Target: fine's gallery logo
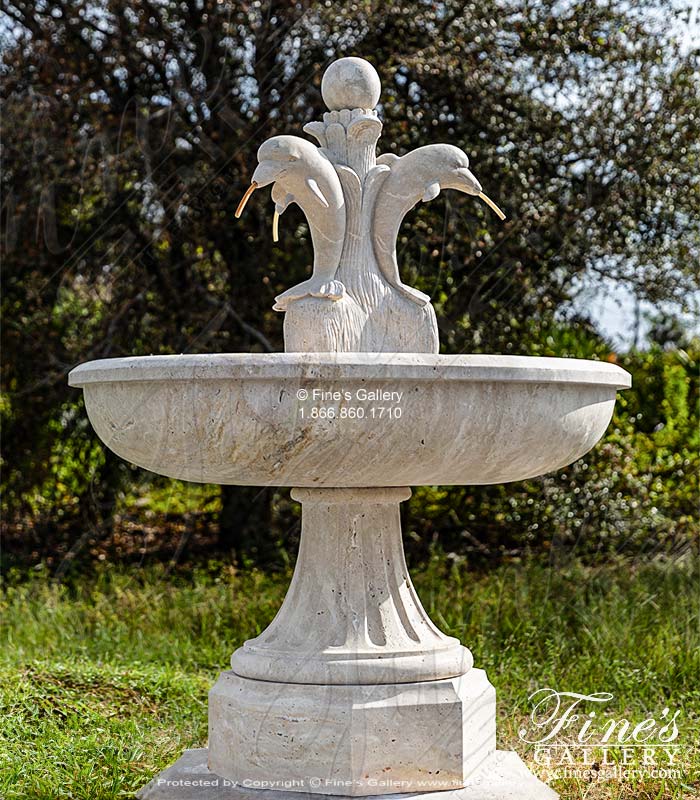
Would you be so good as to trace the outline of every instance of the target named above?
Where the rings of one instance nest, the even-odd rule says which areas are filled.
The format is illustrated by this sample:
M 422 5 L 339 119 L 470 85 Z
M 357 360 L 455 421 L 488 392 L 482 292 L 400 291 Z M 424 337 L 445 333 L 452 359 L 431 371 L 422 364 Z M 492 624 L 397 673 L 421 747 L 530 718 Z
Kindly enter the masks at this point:
M 614 695 L 606 691 L 587 694 L 575 692 L 561 692 L 551 688 L 542 688 L 530 695 L 532 709 L 527 722 L 519 731 L 519 738 L 523 743 L 533 746 L 532 758 L 549 779 L 572 777 L 587 779 L 615 779 L 622 780 L 645 777 L 682 778 L 679 720 L 680 710 L 665 706 L 657 713 L 647 714 L 639 720 L 615 716 L 609 707 Z

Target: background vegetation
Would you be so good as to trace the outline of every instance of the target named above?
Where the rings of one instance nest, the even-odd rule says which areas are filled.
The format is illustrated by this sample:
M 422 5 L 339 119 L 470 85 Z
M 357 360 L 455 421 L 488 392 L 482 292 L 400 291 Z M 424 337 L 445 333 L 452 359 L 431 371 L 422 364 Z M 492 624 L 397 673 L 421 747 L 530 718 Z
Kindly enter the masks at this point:
M 188 747 L 205 744 L 207 690 L 235 647 L 265 627 L 281 603 L 296 550 L 298 509 L 285 490 L 200 486 L 167 480 L 125 464 L 102 447 L 88 424 L 80 393 L 66 386 L 69 369 L 88 359 L 136 354 L 282 350 L 282 316 L 271 311 L 274 295 L 305 277 L 311 257 L 308 230 L 298 209 L 284 214 L 279 244 L 271 243 L 268 193 L 257 192 L 240 222 L 232 214 L 252 174 L 257 146 L 270 135 L 296 132 L 323 112 L 319 85 L 324 68 L 337 56 L 355 54 L 369 58 L 382 76 L 383 149 L 401 153 L 433 141 L 463 146 L 489 194 L 509 211 L 504 227 L 472 199 L 448 193 L 412 213 L 399 241 L 403 278 L 434 297 L 444 353 L 488 352 L 602 359 L 618 362 L 633 374 L 634 388 L 620 395 L 608 434 L 589 455 L 557 474 L 501 487 L 419 487 L 403 510 L 405 538 L 421 598 L 438 626 L 466 642 L 499 691 L 499 745 L 533 758 L 516 735 L 530 708 L 527 695 L 543 686 L 614 693 L 610 714 L 638 722 L 667 704 L 680 709 L 681 779 L 601 782 L 554 781 L 565 800 L 683 800 L 700 797 L 700 762 L 694 737 L 700 718 L 697 586 L 700 346 L 676 320 L 700 289 L 700 72 L 697 52 L 680 44 L 686 3 L 549 0 L 295 2 L 288 0 L 1 0 L 3 358 L 0 412 L 4 437 L 0 619 L 0 795 L 7 798 L 126 798 Z M 619 352 L 598 328 L 581 294 L 592 281 L 657 308 L 648 342 L 632 330 L 632 350 Z
M 338 55 L 357 53 L 372 59 L 382 78 L 383 147 L 400 153 L 435 140 L 463 146 L 487 189 L 510 212 L 507 224 L 499 227 L 484 206 L 452 193 L 415 211 L 403 233 L 400 253 L 405 279 L 434 296 L 444 352 L 516 353 L 615 359 L 633 373 L 635 388 L 621 396 L 609 435 L 593 453 L 560 474 L 505 487 L 419 489 L 405 513 L 414 554 L 424 559 L 437 539 L 457 557 L 549 553 L 557 542 L 590 557 L 614 552 L 681 551 L 697 538 L 698 345 L 661 319 L 651 349 L 617 354 L 573 299 L 590 276 L 613 287 L 622 283 L 640 299 L 680 309 L 698 288 L 700 105 L 697 53 L 683 50 L 676 35 L 685 8 L 651 2 L 424 2 L 235 2 L 147 0 L 3 0 L 3 188 L 3 519 L 6 563 L 44 563 L 63 574 L 75 559 L 173 557 L 233 550 L 239 562 L 281 565 L 297 534 L 297 510 L 283 491 L 185 486 L 137 471 L 105 451 L 89 427 L 79 393 L 66 387 L 67 372 L 82 360 L 131 354 L 281 350 L 281 315 L 270 311 L 274 294 L 304 277 L 310 258 L 308 232 L 298 209 L 284 216 L 280 244 L 271 243 L 269 201 L 260 191 L 240 222 L 232 214 L 254 167 L 256 147 L 269 135 L 294 131 L 323 112 L 319 88 L 324 67 Z

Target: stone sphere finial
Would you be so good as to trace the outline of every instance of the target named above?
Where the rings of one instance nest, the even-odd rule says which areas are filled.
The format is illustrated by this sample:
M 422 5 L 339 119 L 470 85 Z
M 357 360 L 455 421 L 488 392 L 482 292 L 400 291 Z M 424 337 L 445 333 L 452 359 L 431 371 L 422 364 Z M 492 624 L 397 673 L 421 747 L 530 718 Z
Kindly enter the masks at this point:
M 332 63 L 325 72 L 322 79 L 321 89 L 323 100 L 330 111 L 356 108 L 373 109 L 377 104 L 379 100 L 381 89 L 380 79 L 374 67 L 367 61 L 361 58 L 353 57 L 344 57 Z

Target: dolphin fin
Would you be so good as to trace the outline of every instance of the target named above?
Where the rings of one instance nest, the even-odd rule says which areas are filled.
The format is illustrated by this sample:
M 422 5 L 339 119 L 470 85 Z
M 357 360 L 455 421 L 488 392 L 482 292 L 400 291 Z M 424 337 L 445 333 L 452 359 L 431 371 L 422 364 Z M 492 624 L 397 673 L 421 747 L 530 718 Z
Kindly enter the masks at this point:
M 329 208 L 329 204 L 326 198 L 317 183 L 313 178 L 309 177 L 306 180 L 306 184 L 310 191 L 316 196 L 319 201 L 325 208 Z
M 438 181 L 435 181 L 430 183 L 426 186 L 425 191 L 421 199 L 424 202 L 428 202 L 436 198 L 439 194 L 441 189 L 440 185 Z
M 345 295 L 346 291 L 343 283 L 332 279 L 323 283 L 313 276 L 312 277 L 276 296 L 273 310 L 278 311 L 286 311 L 291 302 L 307 297 L 321 298 L 330 300 L 334 302 L 342 299 Z

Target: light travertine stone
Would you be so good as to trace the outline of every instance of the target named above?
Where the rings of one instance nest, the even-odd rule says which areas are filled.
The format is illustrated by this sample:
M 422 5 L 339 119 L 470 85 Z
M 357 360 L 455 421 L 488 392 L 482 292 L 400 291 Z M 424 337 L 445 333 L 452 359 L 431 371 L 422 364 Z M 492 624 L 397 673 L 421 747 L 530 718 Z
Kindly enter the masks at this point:
M 402 283 L 399 272 L 396 244 L 400 227 L 407 213 L 420 201 L 428 202 L 436 198 L 443 189 L 454 189 L 470 195 L 477 195 L 482 191 L 481 186 L 469 169 L 469 160 L 467 155 L 457 147 L 446 144 L 435 144 L 418 148 L 399 158 L 394 154 L 383 155 L 378 161 L 388 169 L 379 197 L 379 202 L 375 203 L 371 228 L 375 254 L 380 271 L 390 286 L 418 305 L 424 305 L 429 302 L 429 297 Z
M 102 360 L 82 365 L 70 372 L 69 383 L 83 388 L 88 415 L 99 437 L 118 455 L 153 472 L 195 482 L 310 487 L 349 487 L 484 484 L 521 480 L 561 468 L 585 454 L 601 437 L 611 418 L 617 389 L 630 386 L 629 374 L 613 364 L 581 360 L 499 356 L 452 356 L 373 353 L 279 354 L 163 356 Z M 349 416 L 349 409 L 359 409 L 363 417 Z
M 302 532 L 299 554 L 290 588 L 276 617 L 266 630 L 233 653 L 231 664 L 236 674 L 257 680 L 311 684 L 393 684 L 436 680 L 464 675 L 474 663 L 470 652 L 454 638 L 444 635 L 430 620 L 413 588 L 405 561 L 401 536 L 399 504 L 412 494 L 406 488 L 380 489 L 294 489 L 291 496 L 302 503 Z
M 344 57 L 333 62 L 324 73 L 322 80 L 321 88 L 323 99 L 328 108 L 334 110 L 353 108 L 358 106 L 373 108 L 379 100 L 381 89 L 379 77 L 373 66 L 364 59 L 355 57 Z
M 314 264 L 311 278 L 277 296 L 274 309 L 286 312 L 284 331 L 286 352 L 439 352 L 437 321 L 428 295 L 405 284 L 400 277 L 396 241 L 404 217 L 417 204 L 435 199 L 444 188 L 479 196 L 482 187 L 469 169 L 468 155 L 454 145 L 438 144 L 416 149 L 402 157 L 389 153 L 377 158 L 375 149 L 383 127 L 374 108 L 379 99 L 379 79 L 373 67 L 361 59 L 345 58 L 333 63 L 323 76 L 322 92 L 330 110 L 321 119 L 305 124 L 304 131 L 318 140 L 319 149 L 295 136 L 276 136 L 262 144 L 258 152 L 259 164 L 251 179 L 259 188 L 272 184 L 272 196 L 277 214 L 282 214 L 291 203 L 297 202 L 307 218 L 314 248 Z
M 429 296 L 402 282 L 396 245 L 402 219 L 419 202 L 431 201 L 445 188 L 479 196 L 503 217 L 470 171 L 467 154 L 448 144 L 429 145 L 407 154 L 375 156 L 382 125 L 374 109 L 381 91 L 376 71 L 362 59 L 342 59 L 327 70 L 321 88 L 330 111 L 303 128 L 320 146 L 294 136 L 276 136 L 261 145 L 252 185 L 239 206 L 239 215 L 255 186 L 271 186 L 277 216 L 295 201 L 306 215 L 314 249 L 312 277 L 277 296 L 275 310 L 285 311 L 285 353 L 160 356 L 93 361 L 71 371 L 69 384 L 82 388 L 88 415 L 99 437 L 118 455 L 153 472 L 190 481 L 248 485 L 296 486 L 292 496 L 303 504 L 301 549 L 287 597 L 269 628 L 237 650 L 209 696 L 209 749 L 190 751 L 140 792 L 142 800 L 293 800 L 300 797 L 381 795 L 427 800 L 556 800 L 557 795 L 532 776 L 514 753 L 495 752 L 495 693 L 482 671 L 473 668 L 471 652 L 432 624 L 410 582 L 401 544 L 399 503 L 411 494 L 407 486 L 425 484 L 488 484 L 527 479 L 570 464 L 594 446 L 611 420 L 617 390 L 630 386 L 630 375 L 613 364 L 579 360 L 498 356 L 440 355 L 437 322 Z
M 334 279 L 343 252 L 346 230 L 346 212 L 341 182 L 334 166 L 324 152 L 307 141 L 296 136 L 282 135 L 267 140 L 258 150 L 258 165 L 251 180 L 261 188 L 273 183 L 272 196 L 277 214 L 281 215 L 292 202 L 298 204 L 308 219 L 314 253 L 313 275 L 308 280 L 284 292 L 276 298 L 275 310 L 284 311 L 291 300 L 307 297 L 318 297 L 333 301 L 341 299 L 345 291 L 343 285 Z
M 231 672 L 223 673 L 209 695 L 209 767 L 212 772 L 239 783 L 266 781 L 271 777 L 270 764 L 274 764 L 274 779 L 296 783 L 297 790 L 320 794 L 361 796 L 459 788 L 496 749 L 495 692 L 482 670 L 473 669 L 460 678 L 400 684 L 328 685 L 250 681 Z M 318 786 L 309 782 L 309 775 L 320 779 Z
M 438 324 L 428 295 L 404 283 L 400 276 L 396 241 L 404 218 L 419 202 L 429 202 L 447 188 L 486 199 L 479 182 L 469 169 L 468 154 L 451 144 L 436 144 L 420 147 L 400 157 L 392 153 L 376 156 L 382 125 L 374 108 L 380 97 L 378 73 L 364 60 L 350 57 L 333 62 L 324 75 L 321 89 L 329 109 L 321 119 L 306 123 L 303 131 L 317 139 L 320 148 L 294 136 L 276 136 L 262 144 L 258 152 L 259 163 L 251 180 L 260 187 L 271 185 L 276 214 L 282 214 L 293 201 L 299 204 L 307 219 L 315 252 L 312 277 L 277 296 L 274 309 L 286 312 L 284 331 L 286 352 L 439 352 Z

